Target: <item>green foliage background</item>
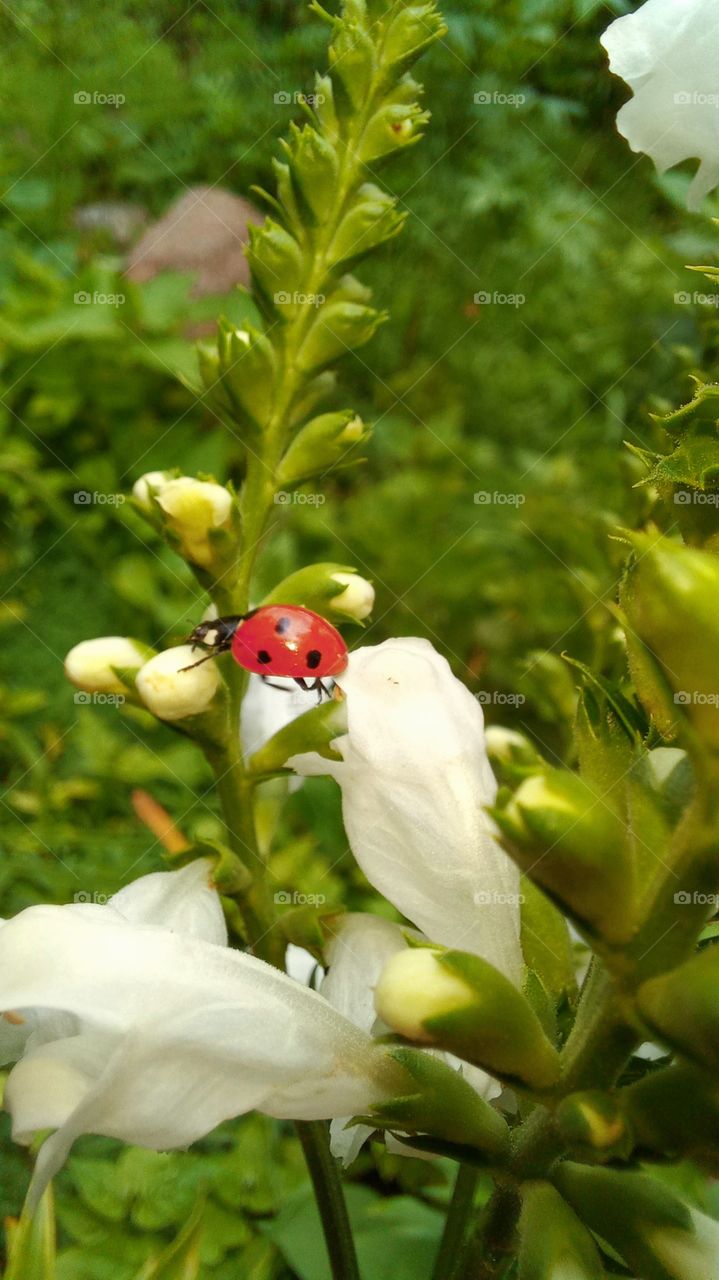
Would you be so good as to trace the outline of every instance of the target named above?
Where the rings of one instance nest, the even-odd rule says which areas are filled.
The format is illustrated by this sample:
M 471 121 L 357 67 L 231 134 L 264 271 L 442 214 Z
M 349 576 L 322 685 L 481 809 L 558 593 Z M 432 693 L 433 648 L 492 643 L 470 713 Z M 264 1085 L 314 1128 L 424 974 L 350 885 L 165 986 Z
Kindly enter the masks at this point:
M 267 583 L 312 558 L 352 563 L 375 580 L 379 598 L 370 640 L 403 633 L 429 636 L 486 704 L 488 720 L 529 728 L 551 756 L 566 752 L 574 683 L 562 651 L 612 672 L 617 658 L 611 613 L 620 558 L 607 534 L 621 522 L 634 524 L 652 495 L 632 488 L 643 472 L 621 443 L 652 444 L 656 434 L 649 415 L 685 398 L 687 374 L 711 366 L 718 331 L 713 310 L 674 301 L 696 283 L 683 264 L 710 260 L 716 245 L 710 221 L 684 212 L 685 172 L 658 179 L 647 160 L 632 155 L 612 127 L 623 90 L 606 72 L 598 37 L 611 18 L 636 6 L 615 0 L 468 0 L 444 7 L 449 33 L 422 65 L 432 123 L 426 143 L 397 162 L 389 185 L 409 214 L 406 230 L 365 272 L 392 321 L 342 372 L 358 411 L 378 425 L 366 464 L 327 485 L 323 505 L 279 507 L 263 563 Z M 266 180 L 279 137 L 298 108 L 275 102 L 275 95 L 311 90 L 311 72 L 324 64 L 325 33 L 304 5 L 285 0 L 104 4 L 18 0 L 0 10 L 0 99 L 9 125 L 0 134 L 1 630 L 0 753 L 4 781 L 0 807 L 0 911 L 5 916 L 35 901 L 104 893 L 161 864 L 161 850 L 133 815 L 131 790 L 148 789 L 190 838 L 219 833 L 209 778 L 196 752 L 135 710 L 78 705 L 62 676 L 62 656 L 80 638 L 114 632 L 166 644 L 185 634 L 205 606 L 181 563 L 158 544 L 145 551 L 145 531 L 128 507 L 73 502 L 78 490 L 113 494 L 150 469 L 171 466 L 235 476 L 235 441 L 177 379 L 195 370 L 187 324 L 223 313 L 240 320 L 248 305 L 241 297 L 192 301 L 190 280 L 177 276 L 131 286 L 111 242 L 73 230 L 73 209 L 95 201 L 129 199 L 157 215 L 188 185 L 214 183 L 246 195 Z M 86 1139 L 58 1185 L 63 1280 L 122 1280 L 176 1233 L 199 1194 L 207 1197 L 206 1275 L 322 1279 L 324 1262 L 298 1149 L 282 1129 L 256 1117 L 226 1128 L 186 1156 L 156 1156 Z M 353 1200 L 367 1276 L 422 1278 L 448 1185 L 444 1163 L 399 1162 L 376 1149 L 355 1166 Z M 292 797 L 273 858 L 277 883 L 362 906 L 370 896 L 348 857 L 332 786 L 317 780 Z M 18 1213 L 27 1180 L 25 1156 L 5 1141 L 0 1169 L 2 1211 Z M 75 305 L 78 290 L 125 294 L 122 307 Z M 122 107 L 74 102 L 79 91 L 125 95 Z M 385 1250 L 390 1221 L 404 1245 L 403 1262 Z M 518 305 L 476 298 L 513 295 Z

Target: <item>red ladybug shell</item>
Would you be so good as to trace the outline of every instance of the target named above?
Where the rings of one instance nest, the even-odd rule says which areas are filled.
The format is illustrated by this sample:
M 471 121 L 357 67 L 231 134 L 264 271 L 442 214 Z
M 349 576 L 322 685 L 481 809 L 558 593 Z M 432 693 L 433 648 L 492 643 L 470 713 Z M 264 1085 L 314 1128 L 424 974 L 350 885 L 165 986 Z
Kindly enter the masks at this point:
M 238 664 L 252 673 L 288 678 L 305 679 L 328 677 L 339 673 L 347 667 L 347 648 L 340 634 L 326 619 L 306 608 L 294 605 L 272 605 L 259 608 L 238 625 L 233 637 L 231 651 Z

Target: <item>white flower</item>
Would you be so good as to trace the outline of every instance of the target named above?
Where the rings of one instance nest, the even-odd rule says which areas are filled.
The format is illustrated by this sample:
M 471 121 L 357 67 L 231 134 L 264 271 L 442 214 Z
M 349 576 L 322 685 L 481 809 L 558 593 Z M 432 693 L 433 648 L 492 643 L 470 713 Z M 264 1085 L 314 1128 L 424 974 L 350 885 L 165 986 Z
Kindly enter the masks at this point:
M 331 604 L 332 610 L 360 622 L 368 617 L 374 607 L 375 593 L 371 582 L 365 579 L 359 574 L 351 572 L 337 572 L 331 575 L 334 582 L 345 585 L 345 590 L 331 598 Z
M 65 659 L 65 674 L 72 684 L 86 692 L 126 693 L 126 687 L 112 668 L 129 669 L 139 669 L 153 652 L 151 648 L 129 638 L 120 636 L 106 636 L 80 642 L 69 651 Z
M 160 719 L 174 721 L 199 714 L 206 710 L 220 686 L 220 677 L 214 662 L 209 660 L 193 667 L 198 661 L 197 651 L 190 645 L 181 645 L 157 654 L 142 666 L 136 677 L 136 688 L 147 709 Z
M 654 161 L 660 173 L 689 158 L 699 158 L 700 164 L 689 191 L 688 206 L 694 210 L 719 181 L 719 12 L 715 0 L 648 0 L 635 12 L 613 21 L 602 37 L 602 43 L 609 55 L 611 70 L 626 81 L 634 91 L 634 96 L 619 112 L 616 125 L 633 150 L 647 153 Z
M 145 474 L 137 480 L 133 486 L 133 495 L 142 506 L 148 510 L 152 508 L 152 495 L 157 493 L 173 478 L 171 473 L 164 471 L 153 471 Z
M 200 860 L 179 871 L 142 877 L 105 905 L 31 906 L 0 928 L 0 1006 L 26 1017 L 27 1037 L 20 1031 L 13 1049 L 25 1053 L 9 1075 L 5 1095 L 16 1141 L 28 1143 L 40 1130 L 53 1129 L 39 1153 L 30 1201 L 35 1204 L 79 1135 L 92 1132 L 158 1150 L 188 1146 L 226 1119 L 256 1108 L 279 1118 L 318 1119 L 361 1112 L 388 1095 L 396 1075 L 383 1050 L 316 993 L 254 957 L 228 948 L 219 898 L 208 886 L 209 863 Z
M 394 639 L 350 653 L 347 671 L 335 678 L 346 698 L 348 732 L 333 743 L 343 760 L 335 763 L 312 753 L 291 758 L 287 763 L 302 775 L 330 773 L 341 785 L 345 828 L 354 855 L 371 883 L 432 941 L 479 954 L 517 984 L 521 981 L 522 959 L 519 941 L 519 872 L 495 840 L 485 807 L 493 802 L 497 787 L 486 755 L 482 708 L 452 673 L 447 663 L 425 639 Z
M 318 989 L 330 1004 L 363 1031 L 379 1036 L 385 1034 L 389 1028 L 377 1015 L 375 1007 L 376 993 L 384 981 L 384 973 L 407 956 L 434 954 L 429 951 L 409 949 L 406 934 L 419 938 L 416 932 L 371 914 L 349 913 L 334 920 L 332 935 L 323 950 L 329 967 Z M 330 1128 L 332 1152 L 348 1166 L 372 1132 L 370 1127 L 357 1125 L 347 1129 L 348 1116 L 333 1119 Z M 475 1090 L 486 1100 L 496 1098 L 501 1091 L 499 1084 L 480 1069 L 439 1051 L 431 1050 L 434 1056 L 440 1057 L 462 1073 Z M 388 1135 L 385 1140 L 388 1149 L 417 1159 L 419 1153 Z
M 384 969 L 375 993 L 375 1006 L 378 1014 L 389 1026 L 410 1040 L 431 1043 L 433 1037 L 425 1032 L 424 1021 L 476 1005 L 476 993 L 460 978 L 444 970 L 437 960 L 437 953 L 428 948 L 405 949 L 405 951 L 394 956 Z
M 179 539 L 181 553 L 191 562 L 207 568 L 213 559 L 213 547 L 209 534 L 213 530 L 229 526 L 232 512 L 232 496 L 227 488 L 214 482 L 202 481 L 189 476 L 173 477 L 163 472 L 149 472 L 135 483 L 133 494 L 149 510 L 151 491 L 166 517 L 166 525 Z
M 258 675 L 250 675 L 245 696 L 243 700 L 241 717 L 243 752 L 247 760 L 273 736 L 299 716 L 317 705 L 317 694 L 314 690 L 304 691 L 292 680 L 275 680 L 271 686 Z M 293 784 L 298 784 L 300 779 L 292 779 Z

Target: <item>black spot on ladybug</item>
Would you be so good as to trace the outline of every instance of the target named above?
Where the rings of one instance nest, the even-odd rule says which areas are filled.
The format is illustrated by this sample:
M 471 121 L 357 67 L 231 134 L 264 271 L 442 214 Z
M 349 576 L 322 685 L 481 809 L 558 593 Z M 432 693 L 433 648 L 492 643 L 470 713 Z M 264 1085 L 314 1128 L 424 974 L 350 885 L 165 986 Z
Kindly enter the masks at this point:
M 287 633 L 291 628 L 291 619 L 287 617 L 282 617 L 277 622 L 274 629 L 276 634 L 281 636 Z
M 263 649 L 258 651 L 257 656 L 257 660 L 260 664 L 265 665 L 269 664 L 272 660 L 271 656 L 267 650 Z
M 310 670 L 316 669 L 320 663 L 322 656 L 319 650 L 314 649 L 309 651 L 306 658 L 306 664 Z

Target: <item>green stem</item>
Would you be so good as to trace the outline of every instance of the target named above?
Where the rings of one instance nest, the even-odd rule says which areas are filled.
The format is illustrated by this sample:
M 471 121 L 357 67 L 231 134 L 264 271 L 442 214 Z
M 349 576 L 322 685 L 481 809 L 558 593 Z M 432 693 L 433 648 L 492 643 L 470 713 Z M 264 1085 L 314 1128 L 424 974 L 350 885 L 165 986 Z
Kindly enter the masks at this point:
M 333 1280 L 361 1280 L 352 1232 L 342 1187 L 333 1158 L 330 1152 L 327 1125 L 320 1121 L 296 1122 L 296 1129 L 310 1174 L 322 1223 Z
M 475 1191 L 479 1178 L 479 1170 L 469 1165 L 459 1165 L 452 1198 L 447 1215 L 444 1229 L 432 1275 L 432 1280 L 455 1280 L 455 1273 L 452 1268 L 452 1261 L 458 1258 L 463 1247 L 473 1209 Z

